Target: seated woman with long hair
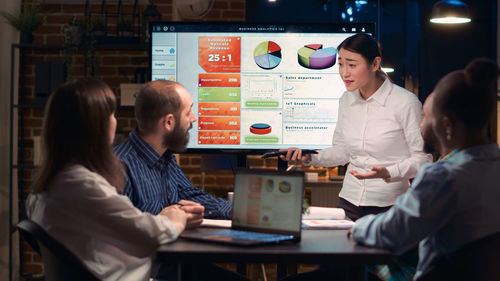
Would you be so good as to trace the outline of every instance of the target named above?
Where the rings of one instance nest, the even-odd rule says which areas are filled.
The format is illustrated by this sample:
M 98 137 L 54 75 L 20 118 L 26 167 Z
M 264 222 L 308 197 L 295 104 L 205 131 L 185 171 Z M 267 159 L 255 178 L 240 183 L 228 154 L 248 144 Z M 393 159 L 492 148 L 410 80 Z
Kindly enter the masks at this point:
M 27 200 L 26 205 L 28 217 L 38 224 L 76 256 L 100 280 L 148 280 L 151 273 L 152 258 L 158 246 L 175 240 L 184 229 L 186 224 L 186 214 L 179 208 L 165 209 L 157 216 L 145 213 L 134 207 L 127 197 L 120 195 L 119 191 L 124 185 L 123 171 L 119 160 L 113 153 L 111 145 L 113 140 L 117 123 L 114 114 L 117 106 L 115 97 L 108 85 L 101 81 L 93 79 L 76 79 L 63 84 L 56 89 L 49 99 L 46 110 L 43 132 L 43 146 L 44 158 L 39 175 Z

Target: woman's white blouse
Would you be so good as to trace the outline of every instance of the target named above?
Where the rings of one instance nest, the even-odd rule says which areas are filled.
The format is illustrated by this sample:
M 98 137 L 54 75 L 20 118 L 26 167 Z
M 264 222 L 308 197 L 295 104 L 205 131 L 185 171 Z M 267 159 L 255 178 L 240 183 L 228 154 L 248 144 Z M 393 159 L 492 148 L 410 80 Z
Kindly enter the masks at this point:
M 128 197 L 118 194 L 115 188 L 111 185 L 101 176 L 80 165 L 69 165 L 57 175 L 46 192 L 29 195 L 26 205 L 28 217 L 46 230 L 51 236 L 62 244 L 84 263 L 83 264 L 97 277 L 101 280 L 109 280 L 132 281 L 149 280 L 153 258 L 159 245 L 167 243 L 177 238 L 178 234 L 175 228 L 167 217 L 161 215 L 155 216 L 141 211 L 133 206 Z
M 387 78 L 379 89 L 369 98 L 365 100 L 361 97 L 358 91 L 344 93 L 340 99 L 337 125 L 333 137 L 333 147 L 321 150 L 318 155 L 312 155 L 312 160 L 309 164 L 317 166 L 337 166 L 349 163 L 348 170 L 355 170 L 361 173 L 366 173 L 374 166 L 383 166 L 387 168 L 391 176 L 390 180 L 376 179 L 359 180 L 347 172 L 344 179 L 343 187 L 339 196 L 357 206 L 388 206 L 394 204 L 397 197 L 405 192 L 409 187 L 409 179 L 415 177 L 419 168 L 423 164 L 432 160 L 432 156 L 423 152 L 423 141 L 419 125 L 422 118 L 422 105 L 416 96 L 410 92 L 392 83 Z

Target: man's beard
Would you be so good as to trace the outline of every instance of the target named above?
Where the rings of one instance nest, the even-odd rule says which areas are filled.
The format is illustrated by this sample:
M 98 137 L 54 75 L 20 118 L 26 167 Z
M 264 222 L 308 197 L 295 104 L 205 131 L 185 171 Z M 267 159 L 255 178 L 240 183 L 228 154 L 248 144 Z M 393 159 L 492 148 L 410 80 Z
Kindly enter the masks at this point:
M 437 152 L 437 142 L 431 128 L 430 128 L 423 130 L 422 135 L 424 144 L 423 145 L 423 152 L 431 154 Z
M 186 151 L 187 145 L 189 141 L 189 135 L 188 131 L 192 128 L 192 124 L 187 131 L 183 131 L 178 124 L 176 124 L 172 132 L 168 133 L 166 133 L 163 137 L 163 146 L 169 148 L 167 149 L 175 153 L 178 153 Z

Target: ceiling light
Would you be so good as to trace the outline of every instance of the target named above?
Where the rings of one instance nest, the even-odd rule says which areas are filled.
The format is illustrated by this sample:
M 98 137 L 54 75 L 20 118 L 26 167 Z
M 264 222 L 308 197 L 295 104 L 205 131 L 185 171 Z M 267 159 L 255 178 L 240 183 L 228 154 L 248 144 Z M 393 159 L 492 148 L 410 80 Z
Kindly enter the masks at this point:
M 386 73 L 390 73 L 394 72 L 394 68 L 392 67 L 381 67 L 382 71 L 384 71 Z
M 443 24 L 452 24 L 467 23 L 471 21 L 470 12 L 467 4 L 461 1 L 457 0 L 441 0 L 434 4 L 432 9 L 430 22 L 434 23 Z

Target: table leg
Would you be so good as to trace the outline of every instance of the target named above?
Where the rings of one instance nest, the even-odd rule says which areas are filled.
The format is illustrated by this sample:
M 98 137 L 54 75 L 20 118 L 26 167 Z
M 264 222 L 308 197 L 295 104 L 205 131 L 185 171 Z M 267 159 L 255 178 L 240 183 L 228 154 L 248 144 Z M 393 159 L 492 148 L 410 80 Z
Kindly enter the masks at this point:
M 277 280 L 280 280 L 286 277 L 287 276 L 287 272 L 286 265 L 284 264 L 277 264 Z
M 244 263 L 238 263 L 236 264 L 237 270 L 237 272 L 242 275 L 246 276 L 247 274 L 247 265 Z
M 349 268 L 349 281 L 366 281 L 366 277 L 365 266 L 363 265 L 351 265 Z
M 183 264 L 179 263 L 177 265 L 177 281 L 182 281 L 182 265 Z
M 289 275 L 297 274 L 297 270 L 298 266 L 297 264 L 287 264 L 287 271 Z
M 281 279 L 286 277 L 297 273 L 297 264 L 277 264 L 277 280 L 281 280 Z

